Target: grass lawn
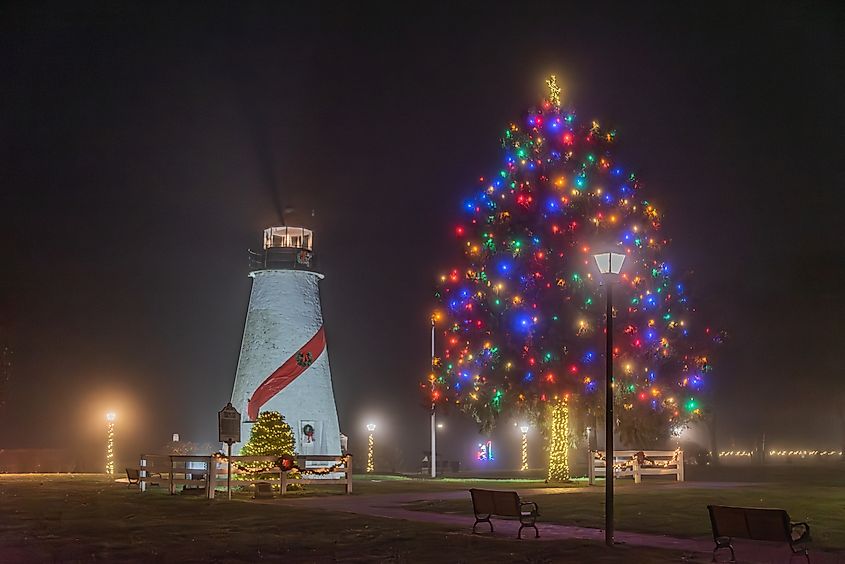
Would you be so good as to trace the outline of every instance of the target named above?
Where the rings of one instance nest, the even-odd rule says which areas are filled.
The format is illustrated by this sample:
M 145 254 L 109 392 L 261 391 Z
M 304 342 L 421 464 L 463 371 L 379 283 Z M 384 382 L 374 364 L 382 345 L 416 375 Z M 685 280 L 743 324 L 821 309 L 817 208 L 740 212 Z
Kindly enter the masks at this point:
M 697 469 L 689 473 L 694 479 L 715 481 L 709 483 L 689 481 L 680 487 L 672 480 L 644 478 L 643 484 L 635 486 L 628 480 L 618 480 L 615 499 L 615 521 L 617 530 L 658 533 L 690 537 L 705 537 L 711 535 L 707 504 L 716 504 L 785 508 L 794 521 L 806 521 L 811 525 L 813 546 L 820 548 L 845 549 L 845 480 L 842 467 L 836 465 L 819 467 L 737 467 Z M 592 527 L 602 527 L 604 518 L 604 495 L 603 480 L 598 485 L 564 493 L 538 496 L 534 499 L 539 503 L 543 521 Z M 469 499 L 414 504 L 411 508 L 428 511 L 463 513 L 472 513 Z M 747 482 L 740 485 L 717 481 L 724 479 Z M 494 489 L 508 489 L 497 485 Z
M 616 548 L 608 551 L 602 544 L 579 542 L 533 542 L 475 536 L 430 525 L 316 510 L 296 509 L 276 506 L 155 493 L 144 494 L 96 475 L 0 475 L 0 563 L 64 562 L 250 562 L 265 560 L 302 563 L 315 562 L 600 562 L 624 563 L 681 561 L 681 554 L 649 549 Z M 404 480 L 378 481 L 362 480 L 359 490 L 421 486 Z M 443 489 L 465 489 L 467 482 L 442 482 Z

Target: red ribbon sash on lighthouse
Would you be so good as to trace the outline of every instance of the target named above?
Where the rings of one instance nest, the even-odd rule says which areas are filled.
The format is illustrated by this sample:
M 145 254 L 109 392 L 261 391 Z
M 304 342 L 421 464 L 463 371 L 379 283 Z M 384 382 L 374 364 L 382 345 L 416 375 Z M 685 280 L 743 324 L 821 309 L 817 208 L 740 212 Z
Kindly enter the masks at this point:
M 289 358 L 278 368 L 257 388 L 248 402 L 247 412 L 249 419 L 253 421 L 257 420 L 260 408 L 304 372 L 322 353 L 325 349 L 326 343 L 324 330 L 322 325 L 317 333 L 296 353 Z

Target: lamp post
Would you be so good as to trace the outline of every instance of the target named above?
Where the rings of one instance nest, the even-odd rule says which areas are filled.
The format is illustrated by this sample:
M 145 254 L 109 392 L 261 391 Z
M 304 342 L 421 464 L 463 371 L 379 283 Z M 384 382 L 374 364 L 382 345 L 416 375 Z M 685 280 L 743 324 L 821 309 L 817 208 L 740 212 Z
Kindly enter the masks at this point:
M 520 427 L 520 430 L 522 434 L 521 439 L 521 466 L 520 470 L 524 471 L 528 470 L 528 454 L 527 449 L 528 445 L 527 438 L 527 434 L 529 430 L 529 426 L 527 423 L 523 423 Z
M 433 397 L 434 391 L 434 381 L 432 378 L 432 393 L 431 416 L 431 445 L 430 468 L 430 474 L 432 478 L 436 478 L 436 404 Z M 431 366 L 433 374 L 435 366 L 435 328 L 436 320 L 439 318 L 439 314 L 435 313 L 431 315 Z
M 626 255 L 620 253 L 606 252 L 593 255 L 606 287 L 606 410 L 605 425 L 606 429 L 605 496 L 605 541 L 608 546 L 613 546 L 614 522 L 614 499 L 613 484 L 614 480 L 613 435 L 614 424 L 613 405 L 613 316 L 612 293 L 613 285 L 621 270 Z
M 115 434 L 114 432 L 116 416 L 116 412 L 109 412 L 106 414 L 107 430 L 106 463 L 106 473 L 110 475 L 114 475 L 114 444 Z
M 372 423 L 366 425 L 366 427 L 369 432 L 368 439 L 367 463 L 366 470 L 367 473 L 371 473 L 374 472 L 374 432 L 376 425 Z

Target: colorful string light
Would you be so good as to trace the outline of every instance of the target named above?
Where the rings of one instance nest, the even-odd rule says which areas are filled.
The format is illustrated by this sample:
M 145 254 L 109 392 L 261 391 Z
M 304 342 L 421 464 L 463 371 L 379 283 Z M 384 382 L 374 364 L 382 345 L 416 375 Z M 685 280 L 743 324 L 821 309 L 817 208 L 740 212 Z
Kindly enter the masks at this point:
M 639 178 L 613 156 L 617 133 L 594 122 L 580 124 L 573 110 L 562 108 L 557 80 L 551 77 L 547 99 L 502 133 L 503 162 L 493 175 L 482 177 L 473 196 L 463 200 L 461 218 L 451 230 L 464 256 L 460 265 L 441 274 L 436 294 L 443 346 L 442 358 L 435 358 L 434 371 L 421 386 L 433 403 L 453 402 L 475 417 L 483 429 L 491 429 L 503 411 L 556 428 L 569 412 L 552 399 L 566 397 L 590 410 L 601 404 L 603 321 L 604 305 L 592 258 L 593 249 L 609 249 L 627 254 L 626 265 L 618 283 L 616 324 L 625 330 L 616 340 L 614 388 L 621 422 L 639 418 L 658 419 L 666 431 L 702 416 L 702 395 L 707 392 L 710 369 L 708 346 L 722 337 L 697 322 L 683 277 L 666 258 L 667 237 L 663 234 L 659 209 L 642 195 Z M 568 474 L 558 461 L 549 466 L 556 476 Z M 569 431 L 561 428 L 562 436 L 551 435 L 552 444 L 562 444 Z

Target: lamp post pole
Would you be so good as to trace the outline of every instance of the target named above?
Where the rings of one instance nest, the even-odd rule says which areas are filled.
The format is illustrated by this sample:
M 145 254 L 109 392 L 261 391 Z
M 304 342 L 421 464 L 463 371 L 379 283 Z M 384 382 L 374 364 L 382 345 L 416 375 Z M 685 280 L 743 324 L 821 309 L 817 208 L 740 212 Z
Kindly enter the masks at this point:
M 431 477 L 436 479 L 436 404 L 432 398 L 431 413 L 431 446 L 430 467 Z M 432 370 L 434 369 L 435 355 L 435 316 L 432 314 L 431 321 L 431 362 Z M 434 383 L 432 380 L 432 392 L 434 389 Z
M 606 308 L 606 418 L 605 422 L 606 438 L 606 463 L 605 504 L 605 541 L 608 546 L 613 546 L 614 526 L 614 459 L 613 430 L 614 426 L 612 377 L 613 371 L 613 337 L 612 328 L 613 324 L 612 287 L 612 282 L 608 279 L 606 285 Z
M 614 452 L 613 442 L 614 420 L 613 407 L 614 403 L 613 388 L 613 284 L 620 273 L 625 259 L 625 254 L 613 252 L 605 252 L 594 255 L 599 270 L 606 287 L 606 394 L 605 419 L 606 441 L 605 472 L 605 541 L 608 546 L 613 546 L 614 524 Z

